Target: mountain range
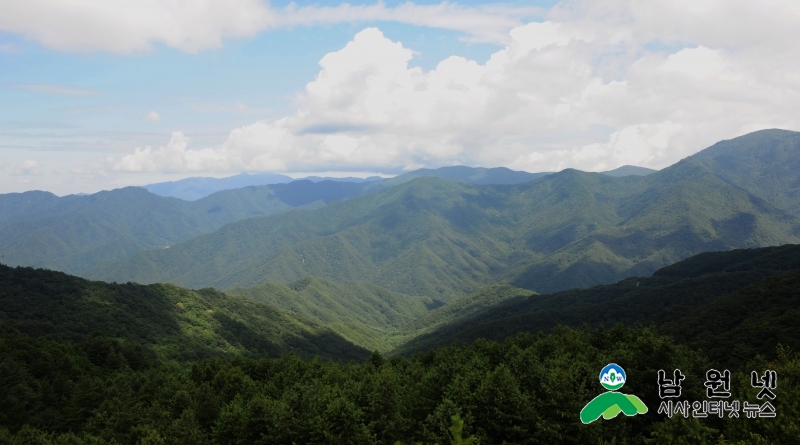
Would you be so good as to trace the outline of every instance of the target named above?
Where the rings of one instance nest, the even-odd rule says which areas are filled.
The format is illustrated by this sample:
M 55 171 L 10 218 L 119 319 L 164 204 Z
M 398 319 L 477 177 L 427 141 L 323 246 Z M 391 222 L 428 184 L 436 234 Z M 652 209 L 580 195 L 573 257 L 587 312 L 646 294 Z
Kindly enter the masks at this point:
M 203 177 L 192 177 L 174 181 L 150 184 L 142 187 L 159 196 L 179 198 L 188 201 L 192 201 L 200 199 L 219 191 L 255 186 L 289 183 L 296 180 L 288 176 L 279 174 L 265 173 L 252 174 L 242 173 L 237 175 L 223 178 Z M 347 177 L 341 178 L 310 176 L 301 179 L 316 182 L 325 181 L 354 182 L 359 183 L 377 181 L 383 178 L 376 176 L 364 178 Z
M 505 283 L 542 293 L 615 282 L 626 277 L 647 275 L 662 267 L 704 251 L 800 243 L 800 218 L 791 194 L 800 179 L 800 134 L 781 130 L 764 130 L 717 144 L 656 173 L 618 177 L 569 169 L 512 185 L 480 185 L 432 177 L 421 177 L 312 210 L 301 210 L 260 218 L 245 219 L 165 249 L 141 251 L 124 260 L 107 262 L 84 273 L 88 277 L 110 281 L 167 282 L 195 288 L 210 286 L 222 289 L 272 282 L 289 283 L 311 275 L 341 283 L 366 282 L 403 294 L 427 296 L 445 302 L 495 283 Z M 374 189 L 387 181 L 365 185 Z
M 504 183 L 524 180 L 537 175 L 507 169 L 449 168 L 413 172 L 388 180 L 349 178 L 333 180 L 316 177 L 284 183 L 244 187 L 219 191 L 193 201 L 159 196 L 138 187 L 129 187 L 87 195 L 73 195 L 59 197 L 47 192 L 35 191 L 0 195 L 0 260 L 6 264 L 40 267 L 80 274 L 106 261 L 124 259 L 138 251 L 155 248 L 165 248 L 198 235 L 211 232 L 228 223 L 257 216 L 263 216 L 285 212 L 298 208 L 319 208 L 331 202 L 371 193 L 408 181 L 416 177 L 442 175 L 462 181 L 497 181 Z M 224 188 L 251 182 L 284 180 L 289 177 L 265 175 L 239 175 L 228 178 L 189 178 L 182 182 L 154 184 L 156 192 L 168 192 L 196 186 Z
M 0 262 L 80 269 L 80 277 L 42 268 L 0 266 L 0 443 L 449 443 L 602 443 L 612 437 L 633 443 L 669 443 L 690 436 L 703 443 L 795 443 L 797 436 L 800 329 L 800 212 L 800 133 L 767 130 L 724 141 L 658 172 L 628 166 L 602 174 L 572 170 L 543 174 L 459 167 L 417 171 L 382 181 L 296 181 L 223 190 L 193 201 L 158 196 L 136 186 L 84 196 L 57 197 L 41 191 L 0 196 Z M 703 399 L 709 368 L 730 370 L 733 399 L 756 402 L 750 370 L 771 369 L 779 375 L 776 419 L 729 418 L 667 419 L 661 411 L 655 384 L 657 369 L 683 370 L 683 397 Z M 598 396 L 598 368 L 612 360 L 628 372 L 627 392 L 638 395 L 650 411 L 634 418 L 580 425 L 581 407 Z

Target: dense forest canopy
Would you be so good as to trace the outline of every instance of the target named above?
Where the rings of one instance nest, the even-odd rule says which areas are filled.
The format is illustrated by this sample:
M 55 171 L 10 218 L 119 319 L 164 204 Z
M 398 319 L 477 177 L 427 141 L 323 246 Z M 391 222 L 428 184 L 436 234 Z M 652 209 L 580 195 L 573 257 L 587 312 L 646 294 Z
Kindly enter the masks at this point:
M 127 343 L 93 334 L 82 342 L 69 344 L 47 338 L 34 339 L 3 326 L 0 340 L 0 444 L 184 443 L 201 444 L 341 444 L 450 443 L 454 415 L 464 420 L 464 437 L 473 436 L 480 444 L 693 443 L 746 443 L 795 444 L 800 439 L 800 357 L 783 347 L 772 362 L 758 357 L 733 369 L 731 392 L 734 399 L 756 403 L 757 388 L 751 387 L 749 371 L 771 369 L 777 371 L 776 418 L 727 418 L 686 419 L 659 414 L 657 370 L 679 368 L 684 375 L 682 400 L 705 400 L 705 372 L 716 365 L 703 354 L 658 335 L 652 329 L 619 327 L 589 331 L 559 328 L 550 334 L 520 334 L 501 343 L 481 340 L 467 346 L 441 348 L 407 358 L 397 357 L 387 360 L 376 353 L 364 362 L 341 363 L 319 359 L 307 360 L 292 354 L 273 359 L 205 359 L 183 367 L 152 360 Z M 582 424 L 577 416 L 585 404 L 603 391 L 597 379 L 598 371 L 609 362 L 618 363 L 628 373 L 624 392 L 639 396 L 649 409 L 647 414 Z

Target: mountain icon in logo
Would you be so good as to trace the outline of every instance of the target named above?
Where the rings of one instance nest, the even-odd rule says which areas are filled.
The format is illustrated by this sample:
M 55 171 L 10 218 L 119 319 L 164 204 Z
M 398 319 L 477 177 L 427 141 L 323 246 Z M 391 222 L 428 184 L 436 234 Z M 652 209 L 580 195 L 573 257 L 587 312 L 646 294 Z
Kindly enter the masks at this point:
M 600 373 L 599 378 L 601 385 L 609 391 L 599 395 L 592 400 L 581 410 L 580 415 L 582 423 L 588 424 L 602 417 L 607 420 L 615 417 L 621 412 L 628 416 L 647 413 L 648 409 L 644 404 L 637 396 L 624 394 L 616 391 L 622 387 L 626 381 L 626 374 L 623 368 L 614 363 L 610 363 L 603 368 Z

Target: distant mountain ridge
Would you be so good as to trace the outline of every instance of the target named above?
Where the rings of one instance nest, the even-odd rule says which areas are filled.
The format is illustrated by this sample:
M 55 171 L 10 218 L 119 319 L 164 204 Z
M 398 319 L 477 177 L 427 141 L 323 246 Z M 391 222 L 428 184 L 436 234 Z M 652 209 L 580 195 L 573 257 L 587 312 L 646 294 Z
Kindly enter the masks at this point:
M 365 281 L 399 293 L 430 296 L 445 301 L 476 291 L 486 285 L 503 282 L 542 293 L 614 282 L 631 275 L 645 275 L 674 262 L 705 251 L 764 246 L 800 242 L 800 219 L 789 211 L 734 184 L 735 178 L 724 179 L 703 159 L 703 152 L 650 175 L 617 177 L 568 169 L 515 185 L 478 185 L 432 177 L 418 178 L 377 192 L 335 203 L 312 212 L 298 212 L 237 222 L 214 232 L 177 245 L 168 250 L 140 252 L 125 261 L 105 264 L 86 274 L 97 279 L 145 282 L 172 282 L 191 287 L 215 286 L 222 289 L 270 282 L 287 283 L 312 275 L 344 283 Z M 765 130 L 749 138 L 769 150 L 777 146 L 800 157 L 800 133 Z M 768 182 L 784 183 L 800 179 L 798 173 L 772 174 Z
M 609 171 L 600 172 L 610 176 L 628 176 L 632 175 L 645 176 L 656 172 L 657 170 L 641 167 L 630 165 L 625 165 Z
M 250 186 L 219 191 L 193 201 L 157 196 L 137 187 L 129 187 L 87 195 L 71 195 L 60 198 L 49 192 L 35 191 L 0 195 L 0 259 L 8 264 L 40 267 L 80 274 L 104 262 L 124 259 L 138 251 L 154 248 L 165 248 L 195 236 L 215 230 L 224 224 L 253 217 L 282 213 L 301 208 L 314 209 L 334 202 L 376 192 L 414 178 L 403 175 L 383 182 L 378 177 L 329 179 L 316 177 L 279 184 Z M 230 187 L 254 182 L 291 179 L 283 175 L 239 175 L 228 178 L 190 178 L 182 182 L 155 184 L 165 192 L 187 190 L 197 183 L 211 188 Z M 425 175 L 446 175 L 466 181 L 519 181 L 529 177 L 507 169 L 473 169 L 465 167 L 424 171 Z
M 146 185 L 142 187 L 154 194 L 166 197 L 173 197 L 188 201 L 198 200 L 219 191 L 235 189 L 246 187 L 289 183 L 298 180 L 306 180 L 314 182 L 327 181 L 360 183 L 378 181 L 383 178 L 376 176 L 365 178 L 359 178 L 353 177 L 339 178 L 312 176 L 296 179 L 285 175 L 268 173 L 262 173 L 254 174 L 242 173 L 237 175 L 223 178 L 203 177 L 192 177 L 179 180 Z

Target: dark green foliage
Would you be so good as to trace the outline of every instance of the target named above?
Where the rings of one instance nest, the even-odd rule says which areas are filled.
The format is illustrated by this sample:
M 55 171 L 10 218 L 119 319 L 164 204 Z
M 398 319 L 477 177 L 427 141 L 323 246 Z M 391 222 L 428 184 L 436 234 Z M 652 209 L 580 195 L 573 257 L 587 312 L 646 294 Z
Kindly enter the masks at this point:
M 229 294 L 242 295 L 270 305 L 286 309 L 331 328 L 352 342 L 366 348 L 387 351 L 399 344 L 410 324 L 427 313 L 435 301 L 429 297 L 407 295 L 398 293 L 367 283 L 354 283 L 342 284 L 320 278 L 310 276 L 288 284 L 266 283 L 246 288 L 232 288 L 225 292 Z
M 623 323 L 654 323 L 664 332 L 673 335 L 690 344 L 701 347 L 714 359 L 726 363 L 753 356 L 757 353 L 771 354 L 779 342 L 800 350 L 800 313 L 795 308 L 800 297 L 800 287 L 797 283 L 800 266 L 800 245 L 785 246 L 700 254 L 657 271 L 650 277 L 630 278 L 611 285 L 598 286 L 588 289 L 578 289 L 508 301 L 420 336 L 399 348 L 400 353 L 437 345 L 470 342 L 480 338 L 499 340 L 520 332 L 548 331 L 559 324 L 575 326 Z
M 769 278 L 719 298 L 701 308 L 692 310 L 686 307 L 676 307 L 656 319 L 660 331 L 674 336 L 677 340 L 702 349 L 717 362 L 732 366 L 758 354 L 772 355 L 778 345 L 790 346 L 793 350 L 800 350 L 800 269 Z
M 775 362 L 755 361 L 736 368 L 733 388 L 740 399 L 754 400 L 744 372 L 752 367 L 778 370 L 777 419 L 707 419 L 689 422 L 668 421 L 656 412 L 659 401 L 655 379 L 657 369 L 678 367 L 685 373 L 684 396 L 689 399 L 702 399 L 704 375 L 711 363 L 703 356 L 647 329 L 618 327 L 593 331 L 559 328 L 548 335 L 521 334 L 502 343 L 479 341 L 464 347 L 448 347 L 407 358 L 383 359 L 377 354 L 360 364 L 302 359 L 292 354 L 273 359 L 206 359 L 185 367 L 157 364 L 137 370 L 96 365 L 91 357 L 94 346 L 31 338 L 4 328 L 0 333 L 0 398 L 0 444 L 167 443 L 192 444 L 350 444 L 441 443 L 520 444 L 671 443 L 691 432 L 706 438 L 709 443 L 737 443 L 759 437 L 773 444 L 796 444 L 800 407 L 800 359 L 782 348 Z M 623 366 L 629 376 L 624 392 L 639 396 L 649 409 L 647 414 L 583 425 L 579 420 L 580 409 L 603 390 L 596 378 L 600 368 L 612 361 Z M 42 366 L 44 356 L 55 365 Z
M 148 364 L 150 349 L 163 358 L 186 361 L 215 356 L 232 356 L 242 354 L 257 356 L 277 356 L 289 349 L 306 356 L 321 356 L 342 359 L 360 359 L 368 355 L 368 351 L 353 345 L 329 330 L 299 316 L 247 298 L 227 295 L 212 289 L 194 291 L 171 285 L 112 284 L 89 281 L 57 272 L 28 268 L 11 268 L 0 264 L 0 322 L 31 336 L 48 336 L 76 342 L 86 341 L 90 358 L 95 365 L 137 369 Z M 93 332 L 147 347 L 131 345 L 125 348 L 95 336 Z

